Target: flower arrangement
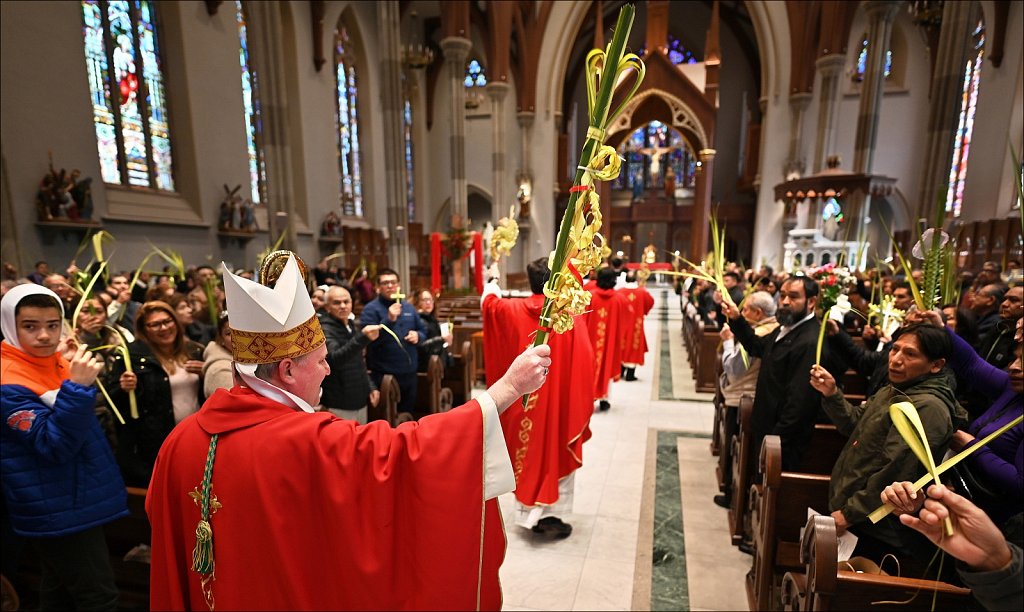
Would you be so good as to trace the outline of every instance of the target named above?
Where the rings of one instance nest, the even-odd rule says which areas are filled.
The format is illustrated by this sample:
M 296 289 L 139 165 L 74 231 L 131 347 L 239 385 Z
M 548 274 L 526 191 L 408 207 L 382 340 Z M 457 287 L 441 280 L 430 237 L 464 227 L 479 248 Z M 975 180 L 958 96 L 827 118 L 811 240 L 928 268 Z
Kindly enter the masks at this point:
M 857 281 L 848 268 L 836 266 L 832 263 L 810 270 L 807 274 L 819 284 L 818 304 L 821 310 L 822 318 L 816 350 L 816 364 L 820 365 L 825 332 L 827 328 L 827 320 L 832 319 L 841 325 L 846 314 L 854 310 L 845 291 Z
M 470 248 L 470 234 L 462 227 L 453 227 L 444 242 L 444 247 L 449 257 L 453 260 L 461 259 Z

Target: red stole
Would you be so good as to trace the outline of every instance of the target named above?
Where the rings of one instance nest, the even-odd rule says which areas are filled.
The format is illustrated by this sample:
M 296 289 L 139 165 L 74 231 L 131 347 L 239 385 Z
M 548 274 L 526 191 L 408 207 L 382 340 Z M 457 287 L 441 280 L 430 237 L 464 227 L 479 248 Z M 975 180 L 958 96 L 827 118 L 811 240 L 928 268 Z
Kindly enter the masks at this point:
M 597 374 L 594 387 L 593 399 L 605 398 L 608 393 L 608 385 L 611 380 L 618 380 L 621 375 L 622 350 L 627 338 L 627 333 L 631 332 L 631 309 L 626 299 L 614 289 L 605 289 L 595 288 L 592 292 L 592 298 L 588 313 L 582 316 L 586 322 L 594 351 Z
M 211 515 L 216 580 L 211 582 L 217 610 L 302 609 L 499 609 L 502 603 L 497 571 L 504 557 L 504 531 L 496 500 L 483 501 L 482 412 L 476 402 L 393 429 L 381 421 L 364 426 L 323 413 L 309 414 L 296 411 L 240 387 L 215 392 L 199 412 L 178 425 L 164 443 L 157 460 L 146 503 L 152 529 L 151 609 L 190 609 L 206 611 L 198 574 L 189 569 L 200 512 L 188 494 L 201 483 L 211 434 L 219 433 L 211 490 L 223 506 Z
M 552 362 L 546 383 L 532 395 L 526 408 L 518 399 L 502 414 L 501 420 L 517 483 L 516 498 L 523 505 L 552 504 L 558 501 L 558 481 L 582 466 L 582 444 L 591 437 L 589 421 L 594 409 L 589 392 L 593 385 L 593 354 L 583 322 L 578 318 L 574 329 L 564 334 L 549 334 Z M 543 303 L 543 295 L 534 295 L 524 299 L 502 299 L 496 296 L 485 297 L 482 306 L 484 329 L 484 360 L 488 385 L 493 384 L 505 373 L 512 362 L 532 341 Z

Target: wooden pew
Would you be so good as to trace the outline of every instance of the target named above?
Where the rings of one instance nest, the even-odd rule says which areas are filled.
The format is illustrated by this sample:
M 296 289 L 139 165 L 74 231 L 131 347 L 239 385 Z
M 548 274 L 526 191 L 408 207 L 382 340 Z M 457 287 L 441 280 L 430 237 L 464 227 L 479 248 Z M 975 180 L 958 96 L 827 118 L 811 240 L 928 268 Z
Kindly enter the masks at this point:
M 120 593 L 119 606 L 123 609 L 143 610 L 149 608 L 150 574 L 150 565 L 147 560 L 124 560 L 127 554 L 141 544 L 151 545 L 151 529 L 145 509 L 146 488 L 127 487 L 130 515 L 104 525 L 105 532 L 116 582 Z
M 710 331 L 705 329 L 699 337 L 699 344 L 697 360 L 697 364 L 694 369 L 694 373 L 697 391 L 704 393 L 714 393 L 718 385 L 718 375 L 721 366 L 718 351 L 721 341 L 718 330 Z
M 845 610 L 945 610 L 968 609 L 971 598 L 970 590 L 943 582 L 885 575 L 864 574 L 846 569 L 837 560 L 837 539 L 834 518 L 822 515 L 808 520 L 800 548 L 801 563 L 805 565 L 805 571 L 786 572 L 782 585 L 782 604 L 784 610 L 812 611 Z M 903 602 L 914 598 L 908 603 L 879 604 L 875 602 Z M 936 600 L 933 609 L 933 594 Z
M 427 366 L 427 371 L 417 373 L 418 380 L 417 387 L 417 408 L 430 414 L 449 411 L 452 407 L 452 391 L 442 386 L 442 381 L 444 374 L 444 367 L 438 355 L 430 355 Z
M 751 421 L 753 406 L 753 398 L 746 394 L 741 400 L 738 410 L 737 423 L 737 431 L 732 437 L 730 443 L 730 454 L 732 459 L 731 496 L 731 505 L 728 512 L 729 531 L 733 545 L 739 545 L 744 539 L 747 529 L 745 522 L 750 475 L 747 467 L 751 462 L 750 455 L 754 452 L 752 440 Z
M 393 426 L 397 423 L 398 417 L 398 412 L 397 407 L 401 397 L 401 393 L 396 380 L 393 375 L 387 374 L 382 377 L 379 388 L 380 396 L 377 406 L 368 406 L 368 421 L 380 420 L 384 420 Z
M 715 426 L 717 430 L 714 435 L 718 438 L 718 461 L 716 467 L 716 477 L 720 493 L 728 493 L 732 489 L 734 460 L 734 449 L 733 438 L 737 436 L 739 428 L 739 406 L 725 406 L 724 398 L 718 403 L 716 395 L 716 422 Z M 745 403 L 752 408 L 753 398 L 748 394 L 744 394 L 741 398 L 741 403 Z
M 763 610 L 776 609 L 780 597 L 779 586 L 786 571 L 801 570 L 800 549 L 800 529 L 805 525 L 807 507 L 827 513 L 829 476 L 794 472 L 783 472 L 782 467 L 782 446 L 779 436 L 769 435 L 765 439 L 761 449 L 760 462 L 763 480 L 759 493 L 751 498 L 751 523 L 754 545 L 753 566 L 745 581 L 750 610 Z
M 443 387 L 450 389 L 452 394 L 452 405 L 457 406 L 462 405 L 471 399 L 471 393 L 475 375 L 474 368 L 474 358 L 471 340 L 464 340 L 461 345 L 461 353 L 452 353 L 453 361 L 452 367 L 446 369 L 442 381 Z

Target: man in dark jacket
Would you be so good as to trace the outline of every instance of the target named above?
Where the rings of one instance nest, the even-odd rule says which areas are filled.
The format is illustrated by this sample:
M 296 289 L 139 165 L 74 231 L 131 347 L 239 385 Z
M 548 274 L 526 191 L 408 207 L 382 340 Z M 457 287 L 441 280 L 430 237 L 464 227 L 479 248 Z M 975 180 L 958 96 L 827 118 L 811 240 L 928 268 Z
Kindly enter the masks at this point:
M 346 288 L 337 285 L 329 288 L 326 293 L 324 312 L 317 313 L 325 336 L 328 352 L 327 361 L 331 371 L 322 384 L 321 406 L 336 416 L 366 424 L 367 420 L 367 404 L 376 406 L 380 393 L 369 376 L 363 356 L 363 349 L 379 337 L 380 325 L 360 325 L 352 313 L 352 296 Z
M 426 413 L 416 410 L 417 388 L 417 371 L 418 357 L 416 345 L 426 339 L 426 329 L 412 304 L 403 301 L 405 296 L 400 293 L 399 276 L 394 270 L 384 268 L 377 272 L 377 298 L 366 304 L 359 319 L 363 325 L 381 325 L 390 329 L 398 339 L 396 343 L 393 338 L 370 344 L 367 351 L 367 365 L 374 384 L 379 388 L 384 374 L 392 374 L 399 386 L 401 398 L 398 407 L 399 412 L 411 412 L 417 419 Z
M 768 435 L 777 435 L 781 437 L 783 470 L 799 471 L 802 457 L 811 439 L 819 410 L 817 396 L 806 377 L 798 374 L 809 371 L 814 362 L 820 323 L 815 317 L 819 288 L 814 280 L 805 276 L 796 276 L 785 281 L 780 289 L 780 300 L 776 315 L 780 327 L 765 336 L 757 336 L 735 306 L 723 302 L 722 311 L 729 319 L 729 325 L 735 337 L 752 357 L 760 358 L 762 365 L 758 376 L 752 416 L 753 447 L 751 475 L 757 473 L 756 467 L 763 438 Z
M 980 337 L 979 342 L 978 354 L 989 363 L 998 369 L 1005 369 L 1013 360 L 1013 353 L 1015 344 L 1013 339 L 1017 321 L 1024 315 L 1024 287 L 1018 286 L 1009 289 L 1005 294 L 999 309 L 999 320 L 989 329 L 988 333 Z M 988 290 L 990 286 L 984 289 L 983 293 Z

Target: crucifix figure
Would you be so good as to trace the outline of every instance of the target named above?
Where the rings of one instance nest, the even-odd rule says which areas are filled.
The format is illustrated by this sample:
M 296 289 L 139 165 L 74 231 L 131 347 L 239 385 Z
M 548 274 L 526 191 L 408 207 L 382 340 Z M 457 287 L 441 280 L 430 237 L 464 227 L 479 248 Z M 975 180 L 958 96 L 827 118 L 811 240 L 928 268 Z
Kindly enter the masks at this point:
M 651 157 L 650 174 L 652 184 L 658 184 L 660 173 L 661 159 L 662 155 L 670 152 L 674 149 L 667 147 L 646 147 L 637 149 L 637 151 Z

